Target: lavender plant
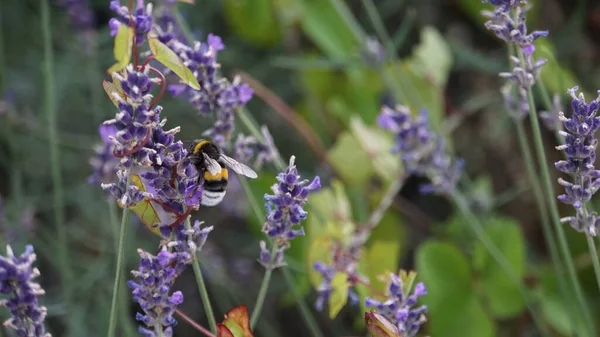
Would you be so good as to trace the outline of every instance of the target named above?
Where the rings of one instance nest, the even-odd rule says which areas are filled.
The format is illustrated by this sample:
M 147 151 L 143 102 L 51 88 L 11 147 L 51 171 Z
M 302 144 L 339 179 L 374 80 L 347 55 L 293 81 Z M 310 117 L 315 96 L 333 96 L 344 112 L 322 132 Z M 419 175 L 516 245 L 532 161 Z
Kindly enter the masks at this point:
M 45 330 L 44 320 L 47 314 L 47 309 L 39 304 L 39 296 L 44 295 L 46 291 L 34 280 L 41 275 L 39 271 L 33 264 L 36 260 L 36 256 L 33 246 L 28 245 L 20 256 L 16 256 L 9 245 L 6 249 L 6 256 L 0 256 L 0 294 L 6 296 L 4 299 L 0 299 L 0 307 L 5 307 L 10 310 L 11 317 L 4 324 L 4 326 L 14 329 L 18 336 L 39 337 L 48 337 L 52 336 Z

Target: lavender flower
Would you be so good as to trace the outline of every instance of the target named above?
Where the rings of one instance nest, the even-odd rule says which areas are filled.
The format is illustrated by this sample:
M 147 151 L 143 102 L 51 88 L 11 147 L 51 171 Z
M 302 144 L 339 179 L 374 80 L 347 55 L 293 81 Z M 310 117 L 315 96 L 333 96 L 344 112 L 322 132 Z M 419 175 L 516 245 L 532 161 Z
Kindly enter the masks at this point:
M 516 7 L 519 3 L 523 3 L 526 1 L 524 0 L 482 0 L 482 3 L 489 3 L 496 7 L 498 11 L 507 12 L 511 9 Z
M 552 101 L 552 105 L 549 111 L 544 111 L 540 112 L 540 117 L 545 126 L 548 130 L 555 131 L 562 131 L 562 123 L 559 117 L 561 109 L 562 111 L 561 98 L 559 94 L 554 94 Z
M 115 36 L 121 24 L 124 24 L 128 26 L 133 26 L 135 30 L 135 41 L 137 45 L 143 44 L 145 40 L 145 36 L 149 33 L 152 27 L 152 4 L 148 3 L 145 7 L 143 0 L 137 0 L 137 5 L 132 14 L 126 6 L 121 6 L 118 0 L 110 1 L 110 9 L 116 14 L 116 18 L 110 19 L 109 24 L 111 36 Z
M 559 150 L 563 151 L 568 159 L 558 161 L 555 165 L 558 170 L 573 177 L 573 184 L 561 178 L 557 181 L 565 188 L 565 194 L 559 195 L 558 199 L 563 203 L 573 205 L 577 215 L 561 219 L 562 222 L 567 222 L 578 231 L 583 232 L 591 236 L 597 236 L 600 223 L 600 218 L 596 212 L 587 212 L 585 204 L 590 200 L 593 194 L 597 192 L 600 187 L 600 170 L 595 169 L 594 164 L 596 157 L 596 149 L 598 141 L 595 137 L 595 133 L 600 127 L 600 117 L 596 116 L 600 103 L 600 97 L 587 103 L 582 93 L 577 96 L 578 87 L 574 87 L 568 91 L 572 98 L 573 115 L 567 119 L 561 111 L 558 118 L 564 123 L 565 131 L 560 131 L 561 135 L 565 137 L 565 144 L 555 147 Z
M 40 275 L 39 270 L 32 265 L 36 259 L 33 246 L 28 245 L 21 256 L 15 256 L 10 246 L 7 246 L 7 252 L 6 257 L 0 255 L 0 294 L 10 296 L 6 299 L 0 300 L 0 307 L 7 307 L 11 313 L 11 317 L 3 324 L 15 330 L 18 336 L 37 337 L 50 337 L 50 334 L 45 332 L 44 320 L 48 309 L 39 305 L 38 296 L 46 294 L 40 285 L 33 280 Z
M 381 66 L 384 62 L 386 58 L 386 51 L 378 40 L 374 37 L 368 36 L 363 44 L 361 54 L 364 61 L 368 64 L 375 66 Z
M 161 231 L 167 238 L 172 228 L 170 224 L 178 219 L 189 209 L 195 209 L 199 207 L 202 194 L 201 184 L 198 184 L 198 173 L 187 156 L 187 151 L 182 142 L 175 139 L 175 135 L 180 131 L 179 127 L 164 131 L 166 120 L 161 120 L 162 106 L 150 106 L 153 97 L 150 93 L 152 85 L 157 80 L 149 78 L 147 70 L 137 72 L 131 65 L 126 68 L 125 75 L 113 74 L 120 84 L 125 95 L 113 94 L 118 104 L 119 111 L 114 118 L 103 123 L 114 127 L 116 131 L 113 136 L 108 136 L 114 147 L 113 154 L 120 159 L 120 167 L 116 174 L 117 178 L 115 182 L 102 184 L 102 188 L 111 193 L 122 206 L 132 206 L 144 200 L 150 200 L 160 218 Z M 139 179 L 139 183 L 131 183 L 133 175 Z
M 517 1 L 513 0 L 503 1 L 500 0 L 491 2 L 496 6 L 499 6 L 495 12 L 483 11 L 482 14 L 489 19 L 485 24 L 485 27 L 492 32 L 499 38 L 508 43 L 513 43 L 522 48 L 527 48 L 531 46 L 535 40 L 541 37 L 546 37 L 549 31 L 534 31 L 530 33 L 527 32 L 526 17 L 526 13 L 528 9 L 518 5 Z M 512 10 L 514 9 L 517 20 L 514 22 Z
M 499 74 L 500 77 L 505 78 L 516 84 L 521 88 L 526 89 L 531 88 L 539 77 L 542 66 L 546 64 L 548 60 L 541 58 L 534 62 L 532 54 L 528 53 L 524 55 L 524 64 L 522 64 L 518 58 L 511 56 L 511 60 L 514 64 L 514 69 L 510 72 L 503 72 Z
M 377 124 L 383 129 L 393 132 L 396 136 L 396 144 L 392 151 L 394 153 L 401 152 L 401 157 L 407 173 L 424 175 L 430 179 L 431 183 L 420 187 L 423 193 L 447 194 L 453 191 L 461 174 L 463 163 L 462 159 L 454 163 L 451 158 L 445 151 L 444 139 L 435 135 L 429 128 L 426 110 L 422 110 L 419 118 L 413 118 L 409 109 L 405 106 L 398 105 L 395 109 L 383 106 Z
M 317 175 L 310 183 L 309 180 L 300 180 L 300 176 L 295 165 L 295 157 L 291 156 L 287 170 L 277 175 L 277 182 L 272 187 L 273 195 L 265 194 L 265 206 L 268 213 L 266 217 L 266 221 L 263 227 L 263 231 L 274 240 L 275 250 L 276 257 L 272 257 L 270 252 L 266 249 L 266 243 L 261 243 L 261 251 L 259 261 L 267 268 L 274 268 L 283 264 L 283 251 L 289 247 L 289 242 L 298 236 L 302 236 L 305 234 L 303 226 L 298 227 L 302 221 L 306 219 L 307 213 L 303 208 L 308 199 L 308 194 L 321 188 L 320 179 Z
M 365 303 L 367 307 L 376 307 L 378 312 L 398 328 L 402 336 L 413 337 L 417 334 L 421 326 L 426 320 L 425 314 L 427 311 L 427 307 L 423 305 L 415 308 L 418 298 L 426 294 L 426 289 L 424 283 L 418 283 L 415 287 L 413 294 L 409 295 L 410 289 L 406 289 L 400 277 L 395 274 L 390 274 L 391 281 L 387 290 L 387 298 L 383 301 L 377 301 L 367 296 Z
M 136 320 L 143 323 L 146 327 L 141 326 L 138 330 L 146 336 L 172 336 L 172 327 L 177 323 L 173 317 L 176 307 L 183 302 L 183 295 L 181 291 L 176 291 L 170 294 L 171 288 L 176 278 L 183 270 L 182 266 L 185 266 L 187 257 L 185 253 L 171 253 L 164 247 L 157 256 L 151 254 L 140 249 L 137 250 L 140 257 L 140 263 L 137 271 L 131 271 L 135 279 L 128 282 L 129 288 L 133 289 L 133 301 L 139 304 L 143 313 L 136 313 Z M 149 331 L 148 327 L 154 329 Z
M 114 125 L 106 125 L 102 124 L 99 128 L 99 132 L 102 142 L 95 147 L 95 151 L 96 155 L 90 160 L 93 172 L 88 179 L 89 184 L 98 184 L 110 182 L 114 180 L 119 164 L 119 160 L 113 155 L 114 149 L 114 145 L 110 138 L 115 136 L 117 130 Z
M 234 146 L 236 159 L 241 162 L 248 164 L 254 156 L 255 158 L 253 166 L 256 170 L 260 170 L 264 162 L 273 163 L 280 157 L 277 149 L 275 146 L 273 139 L 266 126 L 262 126 L 261 131 L 263 139 L 263 142 L 261 142 L 253 136 L 246 136 L 242 134 L 239 134 Z
M 507 110 L 512 117 L 517 120 L 521 120 L 526 117 L 529 112 L 529 107 L 527 95 L 527 90 L 519 86 L 512 82 L 508 81 L 501 89 L 501 93 L 503 97 L 504 104 Z M 514 94 L 515 90 L 518 93 L 516 98 Z
M 234 78 L 231 82 L 227 79 L 220 76 L 218 72 L 220 65 L 217 61 L 218 52 L 224 49 L 225 47 L 220 37 L 209 33 L 206 42 L 195 42 L 189 45 L 181 39 L 181 35 L 178 31 L 169 11 L 162 10 L 156 20 L 160 23 L 157 27 L 159 39 L 177 54 L 183 61 L 186 66 L 191 70 L 201 86 L 201 90 L 194 90 L 183 84 L 169 85 L 169 91 L 175 96 L 185 94 L 191 104 L 195 107 L 199 114 L 206 116 L 214 112 L 215 118 L 214 126 L 202 134 L 209 137 L 218 145 L 223 148 L 228 148 L 234 128 L 235 112 L 242 108 L 253 96 L 253 91 L 248 85 L 241 83 L 239 77 Z

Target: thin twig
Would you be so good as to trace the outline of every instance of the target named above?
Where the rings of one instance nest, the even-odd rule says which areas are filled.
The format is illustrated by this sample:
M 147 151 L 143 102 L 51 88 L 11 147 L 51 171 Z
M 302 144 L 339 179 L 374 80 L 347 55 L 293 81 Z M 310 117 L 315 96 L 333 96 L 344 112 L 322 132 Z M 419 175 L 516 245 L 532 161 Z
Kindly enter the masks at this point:
M 202 326 L 193 320 L 185 314 L 180 310 L 179 309 L 175 309 L 176 314 L 194 328 L 204 334 L 205 336 L 210 337 L 217 337 L 207 329 Z

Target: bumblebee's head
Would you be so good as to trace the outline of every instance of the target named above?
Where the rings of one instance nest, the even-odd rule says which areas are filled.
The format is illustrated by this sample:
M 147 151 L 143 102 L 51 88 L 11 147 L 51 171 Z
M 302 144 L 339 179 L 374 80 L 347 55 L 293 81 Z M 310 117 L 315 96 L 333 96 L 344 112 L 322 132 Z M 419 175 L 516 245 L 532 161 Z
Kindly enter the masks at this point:
M 219 148 L 213 143 L 207 140 L 200 139 L 199 141 L 197 139 L 192 151 L 192 154 L 201 157 L 201 153 L 205 153 L 207 155 L 212 159 L 219 160 L 221 152 Z

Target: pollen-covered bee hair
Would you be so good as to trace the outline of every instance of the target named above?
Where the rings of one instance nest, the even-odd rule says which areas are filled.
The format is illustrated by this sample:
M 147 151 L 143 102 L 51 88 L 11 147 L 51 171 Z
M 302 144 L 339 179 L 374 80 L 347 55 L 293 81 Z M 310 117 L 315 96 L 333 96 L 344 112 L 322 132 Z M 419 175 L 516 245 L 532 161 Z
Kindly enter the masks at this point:
M 203 191 L 200 204 L 204 206 L 214 206 L 220 203 L 223 199 L 225 195 L 228 182 L 229 168 L 236 173 L 251 178 L 257 178 L 257 173 L 247 166 L 225 155 L 217 145 L 210 141 L 206 140 L 197 140 L 190 146 L 189 157 L 192 163 L 196 168 L 199 174 L 198 179 L 198 184 L 202 184 Z

